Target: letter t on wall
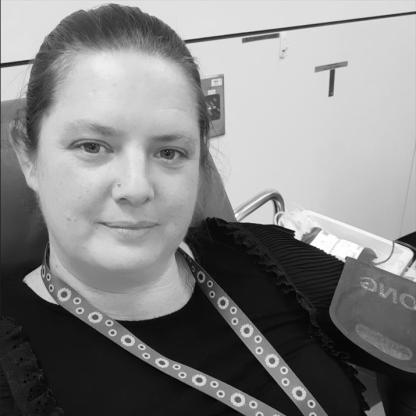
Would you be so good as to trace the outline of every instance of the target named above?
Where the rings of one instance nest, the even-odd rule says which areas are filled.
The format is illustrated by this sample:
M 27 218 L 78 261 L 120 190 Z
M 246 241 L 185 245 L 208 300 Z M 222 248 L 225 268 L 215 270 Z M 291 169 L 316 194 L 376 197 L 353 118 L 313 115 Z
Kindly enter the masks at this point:
M 320 72 L 329 70 L 330 72 L 329 85 L 329 89 L 328 96 L 330 97 L 334 95 L 335 72 L 336 68 L 345 67 L 348 65 L 348 64 L 349 63 L 346 61 L 336 63 L 324 65 L 315 67 L 315 72 Z

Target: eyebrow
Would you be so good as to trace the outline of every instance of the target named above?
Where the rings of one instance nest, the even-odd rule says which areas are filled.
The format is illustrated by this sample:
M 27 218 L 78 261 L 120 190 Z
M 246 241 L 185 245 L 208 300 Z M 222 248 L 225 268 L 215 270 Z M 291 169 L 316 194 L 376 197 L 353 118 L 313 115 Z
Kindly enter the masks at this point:
M 74 130 L 87 130 L 94 133 L 107 137 L 122 136 L 123 132 L 120 130 L 110 126 L 105 126 L 89 120 L 84 120 L 80 120 L 72 121 L 65 126 L 64 131 L 66 132 L 70 132 Z
M 87 130 L 105 137 L 121 137 L 126 135 L 123 131 L 110 126 L 106 126 L 90 120 L 79 119 L 81 120 L 76 120 L 69 123 L 64 127 L 64 132 L 71 132 L 75 129 L 76 130 Z M 176 134 L 166 134 L 151 136 L 150 140 L 156 140 L 165 143 L 169 143 L 180 140 L 184 140 L 190 144 L 194 144 L 195 140 L 191 135 L 185 132 L 181 132 Z
M 183 140 L 184 141 L 188 144 L 193 145 L 195 144 L 195 139 L 185 134 L 167 134 L 163 135 L 152 136 L 150 140 L 153 140 L 164 143 L 171 143 L 171 142 Z

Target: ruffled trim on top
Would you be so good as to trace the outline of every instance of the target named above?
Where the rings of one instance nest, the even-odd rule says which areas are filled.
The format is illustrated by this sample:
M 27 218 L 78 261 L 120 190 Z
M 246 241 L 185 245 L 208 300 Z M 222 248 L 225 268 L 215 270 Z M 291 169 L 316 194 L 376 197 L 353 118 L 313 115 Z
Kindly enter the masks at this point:
M 351 357 L 347 352 L 338 350 L 334 343 L 325 333 L 318 323 L 316 316 L 316 309 L 312 302 L 288 280 L 288 275 L 282 265 L 278 263 L 278 260 L 272 256 L 265 244 L 252 232 L 248 228 L 248 226 L 258 227 L 258 224 L 236 223 L 230 223 L 218 218 L 209 218 L 205 221 L 208 227 L 216 227 L 222 230 L 225 235 L 230 237 L 235 244 L 244 248 L 247 254 L 254 257 L 257 263 L 266 273 L 273 274 L 276 279 L 276 284 L 282 289 L 284 293 L 293 293 L 301 307 L 308 312 L 310 319 L 310 325 L 311 333 L 320 343 L 326 352 L 336 359 L 352 382 L 360 402 L 360 407 L 364 416 L 369 407 L 363 395 L 366 388 L 357 377 L 357 371 L 352 365 L 347 362 Z M 292 238 L 294 233 L 281 227 L 275 227 Z
M 43 372 L 39 367 L 37 359 L 32 350 L 28 341 L 22 332 L 22 328 L 17 325 L 11 318 L 0 317 L 0 402 L 3 406 L 7 406 L 8 414 L 15 416 L 60 416 L 64 415 L 63 409 L 58 406 L 54 397 L 47 385 Z

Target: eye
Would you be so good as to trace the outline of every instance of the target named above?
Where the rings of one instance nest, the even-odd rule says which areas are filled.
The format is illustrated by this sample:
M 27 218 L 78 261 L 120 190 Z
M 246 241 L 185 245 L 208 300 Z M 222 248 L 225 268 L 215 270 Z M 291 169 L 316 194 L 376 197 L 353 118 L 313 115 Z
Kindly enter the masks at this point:
M 167 148 L 168 149 L 162 149 L 162 150 L 158 152 L 159 157 L 166 160 L 171 161 L 175 160 L 179 158 L 185 157 L 185 154 L 179 150 Z
M 93 154 L 99 154 L 105 152 L 109 152 L 110 150 L 108 147 L 101 143 L 95 142 L 81 142 L 83 143 L 78 143 L 75 147 L 79 149 L 80 149 L 86 153 Z

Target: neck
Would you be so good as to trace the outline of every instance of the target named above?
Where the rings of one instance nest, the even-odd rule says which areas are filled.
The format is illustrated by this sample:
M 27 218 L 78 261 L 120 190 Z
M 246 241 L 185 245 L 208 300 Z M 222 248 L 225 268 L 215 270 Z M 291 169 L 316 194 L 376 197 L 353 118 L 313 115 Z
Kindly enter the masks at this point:
M 109 291 L 99 287 L 94 287 L 86 283 L 85 279 L 81 280 L 64 267 L 51 248 L 50 261 L 51 272 L 74 289 L 90 303 L 113 319 L 122 320 L 145 320 L 167 315 L 180 309 L 188 302 L 193 292 L 195 281 L 185 261 L 180 254 L 173 255 L 163 272 L 143 282 L 137 279 L 137 285 L 129 287 L 128 291 L 122 289 Z

